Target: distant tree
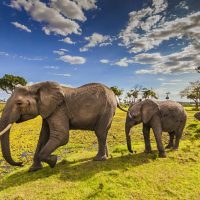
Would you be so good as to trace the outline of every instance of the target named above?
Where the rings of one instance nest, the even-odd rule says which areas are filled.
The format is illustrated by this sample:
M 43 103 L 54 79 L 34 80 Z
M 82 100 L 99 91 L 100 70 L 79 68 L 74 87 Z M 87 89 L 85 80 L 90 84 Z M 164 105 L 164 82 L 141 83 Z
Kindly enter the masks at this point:
M 199 108 L 200 98 L 200 81 L 196 81 L 194 82 L 190 82 L 190 85 L 182 91 L 180 93 L 181 98 L 186 97 L 188 99 L 190 99 L 194 101 L 195 102 L 195 106 L 197 110 Z
M 138 85 L 135 85 L 133 89 L 130 90 L 130 94 L 132 98 L 132 102 L 135 102 L 138 97 L 139 93 L 142 89 L 142 87 Z
M 151 87 L 151 89 L 145 88 L 144 87 L 142 91 L 143 93 L 143 97 L 144 99 L 153 98 L 158 99 L 158 98 L 155 92 Z
M 128 100 L 129 104 L 131 101 L 131 96 L 132 96 L 130 92 L 127 92 L 126 96 Z
M 117 86 L 113 86 L 109 88 L 114 92 L 116 96 L 120 97 L 123 93 L 123 89 L 119 89 Z
M 10 74 L 6 74 L 1 78 L 0 79 L 0 89 L 1 89 L 7 93 L 8 94 L 12 94 L 12 93 L 17 85 L 21 85 L 23 86 L 27 84 L 27 82 L 23 77 L 11 75 Z

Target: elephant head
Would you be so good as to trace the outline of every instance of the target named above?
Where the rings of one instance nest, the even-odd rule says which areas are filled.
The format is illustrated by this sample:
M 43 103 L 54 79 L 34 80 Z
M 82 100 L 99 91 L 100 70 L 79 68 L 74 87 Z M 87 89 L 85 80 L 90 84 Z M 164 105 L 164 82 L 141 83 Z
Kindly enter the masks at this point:
M 58 105 L 64 101 L 64 96 L 61 86 L 54 82 L 43 82 L 41 83 L 35 84 L 31 86 L 25 86 L 16 88 L 12 95 L 7 101 L 1 116 L 0 123 L 0 130 L 1 144 L 2 152 L 3 156 L 8 163 L 15 166 L 20 166 L 23 164 L 20 162 L 15 162 L 12 158 L 10 151 L 9 137 L 11 125 L 16 122 L 18 123 L 32 119 L 40 115 L 45 119 L 52 114 Z
M 198 113 L 195 113 L 194 117 L 198 120 L 200 120 L 200 112 L 196 112 Z
M 130 106 L 127 114 L 125 126 L 125 131 L 126 135 L 127 145 L 129 152 L 133 153 L 132 146 L 131 147 L 130 129 L 134 126 L 142 122 L 146 125 L 159 110 L 158 104 L 155 102 L 149 99 L 146 100 L 138 102 L 135 103 Z

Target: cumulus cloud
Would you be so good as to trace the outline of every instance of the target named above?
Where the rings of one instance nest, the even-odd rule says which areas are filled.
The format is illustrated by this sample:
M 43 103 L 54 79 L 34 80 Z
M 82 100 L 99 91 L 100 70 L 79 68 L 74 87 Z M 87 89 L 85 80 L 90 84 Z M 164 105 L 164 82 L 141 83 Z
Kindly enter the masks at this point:
M 130 63 L 134 63 L 133 62 L 132 60 L 125 57 L 119 60 L 120 61 L 115 62 L 115 65 L 117 65 L 121 67 L 127 67 Z
M 86 10 L 95 9 L 97 8 L 96 4 L 95 6 L 96 0 L 75 0 L 76 3 L 82 8 Z
M 151 64 L 152 66 L 151 68 L 138 70 L 137 69 L 136 74 L 157 74 L 162 73 L 160 74 L 180 73 L 190 73 L 195 71 L 196 66 L 198 66 L 200 62 L 199 50 L 200 50 L 199 46 L 192 43 L 182 49 L 182 51 L 173 53 L 171 54 L 162 56 L 162 55 L 158 53 L 154 54 L 142 54 L 136 55 L 134 59 L 133 57 L 133 62 L 136 62 L 142 64 Z
M 80 1 L 81 3 L 76 2 L 78 1 L 60 0 L 51 0 L 49 4 L 47 4 L 38 0 L 33 1 L 19 0 L 12 0 L 10 6 L 11 7 L 20 10 L 24 9 L 32 18 L 33 20 L 44 23 L 42 30 L 46 33 L 44 34 L 50 35 L 51 33 L 65 36 L 72 33 L 77 34 L 81 34 L 81 29 L 79 25 L 74 19 L 82 21 L 85 21 L 86 19 L 82 10 L 83 9 L 88 10 L 94 8 L 95 8 L 95 1 L 89 1 L 88 4 L 84 1 Z
M 68 44 L 75 44 L 75 42 L 70 39 L 72 38 L 67 37 L 61 40 L 58 40 Z
M 107 59 L 101 59 L 100 62 L 104 64 L 108 64 L 110 61 Z
M 84 38 L 86 39 L 84 40 L 89 41 L 88 44 L 87 43 L 84 47 L 80 48 L 81 53 L 82 52 L 87 51 L 90 49 L 88 48 L 92 48 L 98 45 L 100 46 L 104 43 L 103 47 L 104 46 L 109 45 L 107 44 L 105 45 L 105 42 L 110 42 L 110 45 L 112 40 L 110 36 L 106 35 L 105 36 L 101 34 L 97 33 L 94 33 L 90 36 Z
M 83 57 L 77 56 L 63 55 L 65 56 L 61 56 L 59 59 L 65 62 L 72 64 L 84 64 L 86 61 L 87 60 Z
M 54 9 L 55 8 L 65 16 L 71 19 L 79 20 L 81 21 L 85 21 L 86 19 L 86 17 L 85 17 L 83 12 L 80 6 L 75 2 L 68 0 L 53 0 L 51 1 L 51 5 Z
M 166 20 L 167 18 L 160 15 L 159 13 L 164 11 L 167 7 L 167 3 L 163 0 L 153 0 L 152 8 L 150 7 L 144 8 L 138 11 L 134 11 L 129 13 L 129 21 L 125 29 L 120 32 L 119 36 L 122 40 L 122 44 L 128 48 L 130 53 L 137 53 L 150 50 L 160 45 L 164 41 L 168 40 L 172 38 L 179 38 L 186 37 L 192 40 L 199 41 L 200 37 L 200 12 L 193 13 L 188 15 L 184 17 L 169 21 Z M 141 28 L 144 32 L 139 34 L 138 32 Z
M 11 24 L 12 24 L 16 27 L 27 32 L 32 32 L 31 29 L 30 29 L 26 26 L 17 22 L 11 22 Z

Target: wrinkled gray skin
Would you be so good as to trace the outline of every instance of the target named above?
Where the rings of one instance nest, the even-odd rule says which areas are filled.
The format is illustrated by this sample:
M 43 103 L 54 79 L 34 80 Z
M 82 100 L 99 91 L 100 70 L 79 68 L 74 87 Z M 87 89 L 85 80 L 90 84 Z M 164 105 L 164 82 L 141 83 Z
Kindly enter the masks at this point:
M 39 115 L 43 117 L 42 126 L 39 139 L 32 165 L 29 171 L 35 171 L 42 168 L 41 161 L 48 163 L 50 167 L 54 167 L 57 161 L 57 156 L 52 154 L 58 147 L 67 144 L 69 139 L 69 130 L 73 129 L 90 130 L 95 131 L 98 140 L 99 150 L 94 160 L 105 160 L 107 156 L 107 149 L 106 142 L 107 134 L 111 124 L 117 106 L 119 107 L 115 96 L 112 90 L 101 84 L 88 84 L 78 88 L 70 88 L 61 86 L 54 82 L 43 82 L 30 86 L 20 87 L 16 89 L 5 105 L 0 122 L 0 132 L 10 123 L 20 123 L 34 118 Z M 10 131 L 7 131 L 1 138 L 1 144 L 3 156 L 8 163 L 15 166 L 21 166 L 22 162 L 16 162 L 12 159 L 10 151 L 9 137 Z
M 200 112 L 196 112 L 198 113 L 195 113 L 194 117 L 198 120 L 200 120 Z
M 129 109 L 126 120 L 125 129 L 126 133 L 127 145 L 129 151 L 132 152 L 130 133 L 130 129 L 134 126 L 142 122 L 143 124 L 143 133 L 145 144 L 145 153 L 151 153 L 150 134 L 150 128 L 152 128 L 154 133 L 160 157 L 167 157 L 162 143 L 162 132 L 168 132 L 170 137 L 169 143 L 166 148 L 178 149 L 180 139 L 182 135 L 183 130 L 185 126 L 187 117 L 186 113 L 184 110 L 183 106 L 178 103 L 171 101 L 156 102 L 149 99 L 139 102 L 138 102 L 130 106 Z M 175 136 L 175 142 L 173 141 Z

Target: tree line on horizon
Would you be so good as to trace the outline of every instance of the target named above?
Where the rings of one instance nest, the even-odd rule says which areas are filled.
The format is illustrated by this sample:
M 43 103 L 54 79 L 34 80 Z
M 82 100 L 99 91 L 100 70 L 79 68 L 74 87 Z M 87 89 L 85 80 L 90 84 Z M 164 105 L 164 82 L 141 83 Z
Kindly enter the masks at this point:
M 159 98 L 153 88 L 148 88 L 137 85 L 130 90 L 125 94 L 124 102 L 129 104 L 130 103 L 134 103 L 139 98 L 139 94 L 143 99 L 157 99 Z M 7 94 L 11 95 L 16 87 L 20 85 L 24 86 L 27 85 L 27 80 L 24 78 L 20 76 L 15 76 L 10 74 L 6 74 L 1 78 L 0 79 L 0 89 L 7 93 Z M 180 94 L 181 98 L 186 97 L 186 98 L 194 101 L 196 109 L 198 109 L 200 104 L 200 81 L 198 80 L 193 82 L 192 83 L 191 81 L 189 86 L 187 86 L 184 90 L 180 91 Z M 111 88 L 117 97 L 118 96 L 120 100 L 120 98 L 123 94 L 124 92 L 125 91 L 117 86 L 113 86 L 109 88 Z M 167 91 L 166 94 L 166 99 L 169 99 L 169 94 L 171 93 Z M 199 74 L 200 72 L 200 67 L 197 67 L 196 70 Z

